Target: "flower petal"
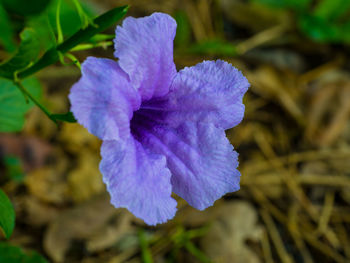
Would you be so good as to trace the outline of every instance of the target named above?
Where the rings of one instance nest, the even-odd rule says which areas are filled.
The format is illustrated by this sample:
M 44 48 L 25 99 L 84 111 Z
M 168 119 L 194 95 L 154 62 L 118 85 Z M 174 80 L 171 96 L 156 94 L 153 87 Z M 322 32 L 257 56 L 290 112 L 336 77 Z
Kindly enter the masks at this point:
M 176 201 L 171 196 L 172 189 L 170 181 L 171 173 L 166 167 L 166 161 L 164 156 L 156 154 L 150 152 L 131 136 L 125 141 L 104 141 L 101 148 L 102 160 L 100 164 L 100 169 L 103 175 L 103 179 L 111 196 L 111 203 L 116 207 L 125 207 L 136 216 L 144 220 L 147 224 L 152 225 L 165 222 L 169 219 L 173 218 L 176 212 Z
M 155 13 L 150 16 L 136 19 L 131 17 L 126 18 L 123 22 L 122 27 L 118 26 L 116 30 L 115 47 L 115 56 L 120 59 L 118 62 L 120 66 L 129 76 L 134 88 L 138 88 L 143 100 L 147 100 L 153 97 L 157 97 L 162 96 L 168 93 L 171 82 L 176 73 L 176 69 L 173 60 L 173 42 L 176 31 L 176 22 L 172 17 L 166 14 L 159 13 Z
M 242 99 L 249 86 L 247 79 L 234 67 L 230 64 L 220 60 L 215 61 L 207 61 L 200 63 L 195 66 L 181 70 L 176 76 L 172 84 L 170 93 L 163 98 L 155 99 L 143 103 L 141 108 L 149 111 L 153 110 L 152 118 L 158 121 L 175 127 L 185 121 L 197 121 L 214 123 L 217 126 L 226 129 L 232 128 L 242 121 L 244 113 L 244 106 Z
M 82 65 L 82 77 L 72 88 L 70 92 L 69 97 L 71 104 L 71 110 L 79 123 L 87 128 L 89 132 L 104 140 L 127 138 L 130 133 L 129 123 L 133 115 L 133 111 L 139 108 L 141 102 L 138 92 L 130 84 L 128 80 L 128 76 L 123 72 L 115 61 L 107 59 L 88 57 Z
M 142 144 L 147 146 L 150 150 L 158 154 L 164 154 L 167 158 L 167 165 L 172 174 L 171 182 L 173 187 L 173 191 L 184 199 L 192 206 L 201 210 L 211 206 L 219 198 L 227 193 L 239 190 L 240 173 L 237 169 L 238 163 L 238 154 L 234 151 L 232 146 L 226 137 L 223 129 L 209 123 L 201 123 L 187 122 L 180 125 L 176 128 L 172 128 L 162 125 L 157 125 L 149 120 L 142 119 L 138 120 L 139 127 L 136 131 L 137 137 L 141 139 Z

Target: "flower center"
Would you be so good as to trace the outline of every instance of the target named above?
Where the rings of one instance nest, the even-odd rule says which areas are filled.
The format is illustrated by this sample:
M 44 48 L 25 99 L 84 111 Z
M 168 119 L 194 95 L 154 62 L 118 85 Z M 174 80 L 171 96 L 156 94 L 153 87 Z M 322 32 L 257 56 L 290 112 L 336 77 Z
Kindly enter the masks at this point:
M 161 105 L 155 105 L 154 103 L 148 102 L 143 102 L 141 105 L 140 109 L 134 112 L 131 120 L 130 125 L 131 132 L 135 139 L 140 140 L 142 135 L 145 131 L 150 131 L 155 125 L 160 124 L 161 119 L 162 115 L 162 108 L 158 107 Z

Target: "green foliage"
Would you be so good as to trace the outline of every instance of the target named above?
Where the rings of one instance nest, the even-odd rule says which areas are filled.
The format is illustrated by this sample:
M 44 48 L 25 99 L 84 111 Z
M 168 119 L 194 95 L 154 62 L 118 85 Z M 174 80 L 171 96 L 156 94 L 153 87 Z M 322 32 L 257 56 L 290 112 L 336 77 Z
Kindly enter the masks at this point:
M 35 73 L 43 68 L 56 62 L 59 60 L 59 53 L 65 53 L 76 46 L 83 42 L 90 40 L 90 38 L 99 33 L 103 31 L 114 23 L 115 23 L 125 15 L 128 9 L 128 6 L 124 6 L 115 8 L 105 13 L 93 20 L 93 25 L 90 24 L 87 28 L 81 29 L 61 44 L 56 47 L 49 50 L 32 66 L 23 72 L 19 73 L 19 78 L 23 78 L 31 75 Z
M 254 0 L 254 1 L 271 7 L 276 8 L 289 8 L 297 10 L 302 10 L 306 8 L 310 5 L 311 1 L 312 0 Z
M 199 262 L 206 263 L 210 263 L 211 261 L 200 249 L 195 246 L 192 240 L 193 239 L 197 237 L 203 236 L 207 231 L 207 227 L 200 228 L 198 229 L 194 229 L 187 231 L 181 226 L 180 225 L 175 233 L 171 238 L 174 243 L 174 249 L 172 252 L 172 256 L 174 260 L 179 250 L 179 249 L 184 248 L 196 258 Z
M 0 244 L 0 262 L 9 263 L 49 263 L 46 259 L 36 252 L 32 251 L 25 253 L 21 248 L 2 242 Z
M 87 28 L 81 29 L 72 36 L 65 41 L 65 42 L 58 46 L 57 50 L 63 53 L 67 52 L 74 47 L 83 42 L 85 42 L 95 35 L 103 31 L 109 27 L 114 23 L 115 23 L 125 15 L 128 9 L 128 6 L 124 6 L 115 8 L 107 12 L 93 20 L 93 24 L 90 24 Z
M 14 31 L 12 27 L 11 21 L 10 21 L 6 11 L 3 7 L 1 1 L 0 2 L 0 26 L 1 30 L 0 39 L 0 44 L 2 44 L 7 51 L 12 52 L 14 51 L 16 47 L 14 41 Z
M 57 120 L 73 123 L 77 122 L 72 113 L 73 112 L 68 112 L 64 114 L 52 114 L 52 117 Z
M 345 15 L 350 12 L 350 1 L 346 0 L 323 0 L 316 6 L 312 12 L 306 12 L 300 15 L 298 20 L 298 24 L 301 30 L 312 39 L 319 42 L 344 43 L 350 43 L 350 17 Z
M 24 118 L 26 113 L 33 105 L 33 103 L 26 100 L 24 96 L 12 81 L 0 78 L 0 132 L 13 132 L 20 131 L 24 123 Z M 35 98 L 39 98 L 41 95 L 41 87 L 39 82 L 36 78 L 33 77 L 23 80 L 23 85 Z
M 175 38 L 175 45 L 178 46 L 185 46 L 190 42 L 191 34 L 191 27 L 189 21 L 189 20 L 185 12 L 181 11 L 180 11 L 175 14 L 175 19 L 177 23 L 177 30 Z
M 293 10 L 296 14 L 297 26 L 299 27 L 300 31 L 313 40 L 318 42 L 329 43 L 350 43 L 350 0 L 321 0 L 317 1 L 313 8 L 310 0 L 302 0 L 298 1 L 292 0 L 252 0 L 271 7 L 287 9 Z
M 20 33 L 21 43 L 15 55 L 6 62 L 0 65 L 0 75 L 9 78 L 13 78 L 15 72 L 23 69 L 35 61 L 38 55 L 39 51 L 39 43 L 34 30 L 30 28 L 26 28 Z
M 333 21 L 336 20 L 346 13 L 349 9 L 350 5 L 350 1 L 346 0 L 324 0 L 319 2 L 319 3 L 315 8 L 313 14 L 314 15 L 325 20 Z
M 194 53 L 210 55 L 229 56 L 236 56 L 237 52 L 236 47 L 232 44 L 228 42 L 222 40 L 218 40 L 212 39 L 214 40 L 210 40 L 204 41 L 193 46 L 188 50 L 193 53 Z
M 56 16 L 58 4 L 58 0 L 53 0 L 48 6 L 46 10 L 39 15 L 28 18 L 26 22 L 26 26 L 33 28 L 35 28 L 39 41 L 40 39 L 41 50 L 46 51 L 51 48 L 57 45 L 55 35 L 59 34 L 58 33 L 58 27 L 56 23 Z M 59 15 L 60 27 L 62 31 L 62 35 L 65 37 L 69 37 L 76 32 L 82 27 L 86 27 L 86 20 L 90 17 L 94 15 L 93 10 L 86 4 L 82 5 L 82 7 L 78 9 L 72 0 L 62 0 L 60 6 Z M 86 18 L 85 20 L 82 18 Z
M 26 24 L 33 26 L 30 28 L 25 28 L 20 35 L 21 41 L 16 53 L 7 61 L 0 65 L 0 131 L 5 132 L 13 132 L 21 130 L 24 122 L 24 118 L 25 114 L 34 103 L 52 120 L 57 123 L 56 121 L 77 122 L 71 112 L 63 114 L 53 114 L 42 105 L 37 98 L 40 96 L 40 86 L 37 80 L 32 78 L 25 79 L 40 70 L 58 61 L 66 56 L 73 60 L 79 65 L 73 54 L 67 53 L 72 49 L 84 42 L 93 41 L 97 41 L 102 37 L 110 40 L 110 36 L 102 35 L 98 36 L 98 34 L 106 29 L 123 17 L 126 13 L 129 7 L 125 6 L 112 9 L 93 20 L 90 19 L 90 13 L 76 0 L 63 0 L 61 5 L 57 5 L 59 0 L 54 0 L 45 10 L 46 6 L 41 9 L 31 10 L 24 14 L 20 7 L 16 12 L 25 15 L 40 13 L 39 15 L 27 18 Z M 8 22 L 5 11 L 0 8 L 0 15 L 3 10 L 4 19 L 0 21 L 8 28 Z M 60 43 L 56 43 L 55 29 L 57 33 L 57 28 L 61 28 L 60 35 Z M 10 7 L 10 2 L 6 1 L 6 8 L 11 11 L 14 6 Z M 38 59 L 39 55 L 44 50 L 44 54 Z M 15 0 L 17 4 L 23 0 Z M 8 33 L 7 39 L 6 42 L 11 37 Z M 63 41 L 66 36 L 70 36 L 64 41 Z M 40 1 L 34 1 L 34 5 Z M 91 39 L 95 36 L 95 40 Z M 4 38 L 1 39 L 4 43 Z
M 86 4 L 82 5 L 82 10 L 77 9 L 72 0 L 62 0 L 60 8 L 60 24 L 64 37 L 68 37 L 77 32 L 81 27 L 85 27 L 81 20 L 85 13 L 89 17 L 95 15 L 91 8 Z M 48 8 L 47 12 L 49 21 L 55 33 L 57 34 L 56 14 L 57 8 L 58 0 L 54 0 Z
M 20 159 L 14 156 L 5 156 L 2 161 L 5 166 L 6 174 L 10 180 L 12 180 L 18 182 L 22 182 L 24 178 L 24 174 L 21 163 Z
M 299 26 L 302 32 L 303 32 L 307 35 L 312 39 L 319 42 L 343 43 L 350 43 L 350 20 L 344 24 L 330 23 L 326 20 L 316 16 L 310 15 L 304 15 L 299 17 Z
M 50 2 L 49 0 L 29 0 L 31 1 L 25 0 L 1 0 L 2 3 L 5 8 L 8 12 L 23 16 L 29 16 L 41 13 L 47 6 Z
M 145 231 L 142 229 L 140 229 L 138 233 L 139 240 L 141 249 L 142 257 L 142 261 L 145 263 L 153 263 L 152 255 L 150 250 L 147 237 Z
M 6 238 L 10 237 L 13 231 L 15 224 L 15 213 L 12 204 L 4 192 L 0 189 L 0 230 L 2 230 Z M 1 261 L 1 259 L 0 258 L 0 262 L 8 262 L 6 261 Z M 2 254 L 0 249 L 0 251 L 0 257 Z
M 40 45 L 40 51 L 45 51 L 55 46 L 56 44 L 56 38 L 48 17 L 47 12 L 44 12 L 44 13 L 37 16 L 32 17 L 26 21 L 26 26 L 35 29 Z

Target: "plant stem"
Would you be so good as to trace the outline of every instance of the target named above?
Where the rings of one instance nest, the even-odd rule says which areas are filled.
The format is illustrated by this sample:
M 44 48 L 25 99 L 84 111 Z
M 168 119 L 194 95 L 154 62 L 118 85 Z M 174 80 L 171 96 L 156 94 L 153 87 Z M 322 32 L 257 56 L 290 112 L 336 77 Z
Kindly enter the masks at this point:
M 62 0 L 58 0 L 56 12 L 56 19 L 57 35 L 57 43 L 60 44 L 63 42 L 64 38 L 63 39 L 63 34 L 60 21 L 60 14 L 61 4 Z
M 55 118 L 53 118 L 51 113 L 38 101 L 27 91 L 20 81 L 20 80 L 16 79 L 18 80 L 14 80 L 14 84 L 19 88 L 22 93 L 41 109 L 48 117 L 49 118 L 57 124 L 57 122 Z
M 113 45 L 113 41 L 103 41 L 98 43 L 92 44 L 82 44 L 78 45 L 70 50 L 73 51 L 71 52 L 78 51 L 86 50 L 98 47 L 102 47 L 105 48 Z
M 59 57 L 58 53 L 60 52 L 64 54 L 81 43 L 90 39 L 91 37 L 104 30 L 124 16 L 128 10 L 128 6 L 123 6 L 111 10 L 93 20 L 94 25 L 90 24 L 87 28 L 79 30 L 79 31 L 59 45 L 47 51 L 34 65 L 18 74 L 18 78 L 22 79 L 31 75 L 42 69 L 47 66 L 52 64 L 58 61 Z

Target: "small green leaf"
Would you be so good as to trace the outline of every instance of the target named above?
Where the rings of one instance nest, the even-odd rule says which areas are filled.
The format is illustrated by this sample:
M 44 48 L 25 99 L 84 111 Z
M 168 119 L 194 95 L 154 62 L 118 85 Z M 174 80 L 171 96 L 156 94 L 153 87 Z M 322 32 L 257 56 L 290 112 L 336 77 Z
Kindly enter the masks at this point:
M 20 248 L 9 244 L 4 242 L 0 242 L 0 262 L 3 263 L 48 263 L 48 261 L 42 256 L 36 252 L 32 251 L 26 253 Z
M 8 239 L 11 235 L 13 231 L 15 224 L 15 214 L 13 206 L 11 202 L 8 198 L 6 194 L 0 189 L 0 230 L 2 230 L 6 238 Z M 8 262 L 6 261 L 1 261 L 0 259 L 0 262 Z M 0 255 L 2 254 L 1 252 Z
M 89 25 L 86 29 L 81 29 L 61 44 L 55 48 L 48 50 L 34 65 L 18 74 L 18 78 L 22 79 L 33 74 L 41 69 L 58 61 L 59 57 L 58 52 L 65 53 L 79 44 L 88 41 L 90 38 L 106 29 L 114 23 L 115 23 L 125 15 L 128 9 L 128 6 L 121 6 L 113 9 L 105 13 L 93 20 L 94 25 Z
M 0 3 L 0 29 L 1 27 L 0 42 L 4 47 L 7 51 L 12 52 L 15 50 L 16 46 L 14 40 L 14 30 L 13 30 L 11 22 L 6 11 L 3 7 L 1 1 Z
M 72 112 L 68 112 L 64 114 L 53 114 L 51 115 L 54 119 L 67 122 L 73 123 L 77 122 L 77 121 L 73 115 Z
M 21 130 L 24 123 L 25 113 L 33 106 L 33 102 L 27 102 L 23 95 L 17 87 L 12 81 L 0 78 L 0 132 L 15 132 Z M 31 93 L 34 98 L 40 98 L 41 94 L 41 87 L 40 83 L 36 78 L 32 77 L 24 80 L 23 83 L 24 87 Z
M 13 78 L 14 72 L 25 68 L 31 63 L 36 60 L 39 53 L 39 43 L 34 30 L 30 28 L 26 28 L 20 33 L 21 43 L 15 55 L 6 62 L 0 65 L 0 75 L 9 78 Z

